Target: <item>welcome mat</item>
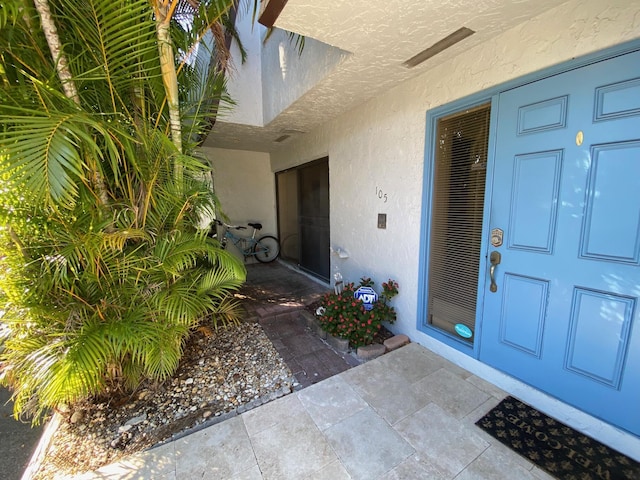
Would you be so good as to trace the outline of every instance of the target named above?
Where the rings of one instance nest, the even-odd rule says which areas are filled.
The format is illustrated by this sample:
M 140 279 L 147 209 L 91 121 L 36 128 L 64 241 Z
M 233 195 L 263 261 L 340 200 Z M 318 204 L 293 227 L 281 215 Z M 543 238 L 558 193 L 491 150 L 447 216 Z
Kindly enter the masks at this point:
M 563 480 L 640 480 L 640 464 L 622 454 L 538 411 L 521 401 L 509 396 L 475 423 L 502 443 L 526 458 L 556 478 Z

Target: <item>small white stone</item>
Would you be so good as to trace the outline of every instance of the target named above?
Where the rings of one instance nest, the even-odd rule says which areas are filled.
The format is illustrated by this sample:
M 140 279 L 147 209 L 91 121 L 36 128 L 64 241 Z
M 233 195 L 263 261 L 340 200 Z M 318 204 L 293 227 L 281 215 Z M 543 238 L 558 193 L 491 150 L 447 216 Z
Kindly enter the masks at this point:
M 148 414 L 144 413 L 143 414 L 132 418 L 125 423 L 125 427 L 126 425 L 130 425 L 132 426 L 137 425 L 143 422 L 147 419 L 147 415 Z
M 81 422 L 84 417 L 84 412 L 81 410 L 75 410 L 70 419 L 70 423 L 75 424 Z
M 150 392 L 147 390 L 142 390 L 138 395 L 138 400 L 143 400 L 149 396 Z

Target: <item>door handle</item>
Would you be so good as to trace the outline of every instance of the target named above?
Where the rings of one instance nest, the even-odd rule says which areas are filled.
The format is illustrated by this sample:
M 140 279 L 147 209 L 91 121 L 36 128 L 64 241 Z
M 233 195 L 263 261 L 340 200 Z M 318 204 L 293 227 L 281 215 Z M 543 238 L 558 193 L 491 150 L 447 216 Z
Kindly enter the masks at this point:
M 490 277 L 490 291 L 493 293 L 497 292 L 498 287 L 495 281 L 495 270 L 497 266 L 501 261 L 501 256 L 500 252 L 496 251 L 491 251 L 489 260 L 491 264 L 489 269 Z

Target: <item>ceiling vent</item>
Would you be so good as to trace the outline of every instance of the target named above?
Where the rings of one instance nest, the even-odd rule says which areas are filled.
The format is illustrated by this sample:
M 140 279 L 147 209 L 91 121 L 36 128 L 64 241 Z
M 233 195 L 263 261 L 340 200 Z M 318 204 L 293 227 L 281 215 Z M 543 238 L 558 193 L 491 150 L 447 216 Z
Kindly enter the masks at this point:
M 434 44 L 403 63 L 403 67 L 412 68 L 422 63 L 428 59 L 468 37 L 476 32 L 466 27 L 463 27 L 444 38 Z
M 297 135 L 306 133 L 305 131 L 294 129 L 284 129 L 280 131 L 282 135 L 274 140 L 275 143 L 280 143 L 286 140 L 292 136 L 293 135 Z

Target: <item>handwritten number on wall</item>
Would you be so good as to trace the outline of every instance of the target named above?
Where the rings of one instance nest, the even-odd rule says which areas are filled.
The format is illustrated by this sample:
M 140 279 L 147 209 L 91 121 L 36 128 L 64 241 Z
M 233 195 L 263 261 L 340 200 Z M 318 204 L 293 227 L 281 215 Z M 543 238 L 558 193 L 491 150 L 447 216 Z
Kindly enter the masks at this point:
M 380 188 L 376 186 L 376 195 L 380 200 L 384 200 L 384 204 L 385 203 L 388 201 L 388 197 L 386 193 L 383 192 Z

